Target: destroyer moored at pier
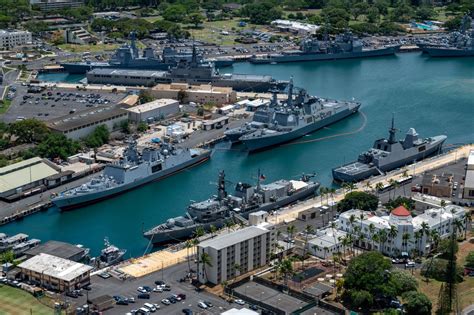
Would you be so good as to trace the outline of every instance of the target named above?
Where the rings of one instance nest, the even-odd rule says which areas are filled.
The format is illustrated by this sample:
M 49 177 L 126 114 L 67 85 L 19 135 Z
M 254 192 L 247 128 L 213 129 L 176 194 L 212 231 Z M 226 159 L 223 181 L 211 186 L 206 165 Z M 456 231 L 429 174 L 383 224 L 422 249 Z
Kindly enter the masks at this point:
M 270 54 L 262 56 L 254 56 L 250 58 L 250 62 L 255 64 L 270 63 L 303 62 L 301 61 L 318 61 L 344 59 L 362 58 L 394 55 L 399 49 L 401 45 L 396 45 L 377 47 L 364 47 L 362 42 L 350 32 L 347 31 L 342 34 L 336 36 L 335 40 L 318 40 L 314 38 L 307 38 L 302 41 L 299 50 L 284 51 L 277 54 Z
M 376 140 L 372 148 L 365 152 L 359 155 L 358 160 L 333 169 L 332 172 L 334 180 L 341 182 L 356 182 L 376 175 L 380 175 L 397 168 L 426 158 L 441 151 L 442 146 L 447 137 L 444 135 L 440 135 L 424 139 L 419 139 L 418 135 L 414 128 L 410 128 L 407 133 L 404 140 L 397 141 L 395 134 L 397 130 L 394 126 L 394 120 L 392 117 L 392 125 L 389 131 L 389 139 L 384 138 Z
M 260 184 L 264 177 L 259 171 L 256 187 L 242 182 L 238 182 L 232 195 L 228 194 L 225 185 L 226 183 L 224 171 L 220 171 L 219 175 L 217 196 L 211 198 L 200 202 L 195 202 L 189 205 L 184 216 L 168 219 L 166 223 L 161 224 L 145 232 L 144 235 L 152 244 L 162 244 L 190 238 L 194 235 L 196 229 L 201 227 L 207 231 L 211 229 L 211 226 L 218 228 L 222 227 L 227 221 L 232 220 L 237 216 L 241 218 L 247 218 L 250 213 L 258 211 L 270 211 L 295 202 L 309 198 L 315 194 L 320 185 L 319 183 L 310 181 L 311 176 L 304 175 L 300 180 L 280 180 L 267 184 Z
M 62 210 L 72 209 L 107 199 L 153 181 L 160 180 L 184 169 L 193 166 L 210 158 L 211 151 L 204 149 L 184 149 L 176 148 L 164 142 L 159 148 L 151 147 L 147 147 L 139 154 L 136 141 L 130 141 L 128 146 L 124 153 L 123 158 L 117 163 L 108 164 L 101 175 L 78 187 L 65 191 L 51 201 Z

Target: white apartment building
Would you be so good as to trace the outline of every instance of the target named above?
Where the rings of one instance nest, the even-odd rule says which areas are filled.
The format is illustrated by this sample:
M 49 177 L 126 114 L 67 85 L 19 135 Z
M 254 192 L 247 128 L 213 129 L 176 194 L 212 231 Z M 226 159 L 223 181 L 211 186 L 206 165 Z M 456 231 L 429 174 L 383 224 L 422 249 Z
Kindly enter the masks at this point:
M 474 151 L 471 151 L 468 158 L 467 162 L 465 178 L 464 186 L 463 191 L 463 198 L 468 199 L 474 199 Z
M 462 230 L 457 232 L 462 234 L 467 225 L 466 209 L 462 207 L 453 205 L 449 205 L 442 208 L 435 208 L 427 210 L 422 214 L 413 218 L 411 214 L 404 206 L 398 207 L 391 211 L 390 215 L 381 217 L 373 215 L 369 212 L 353 209 L 341 214 L 338 220 L 338 228 L 346 233 L 356 235 L 359 228 L 363 239 L 355 240 L 356 245 L 371 250 L 379 250 L 385 254 L 391 256 L 398 256 L 405 253 L 409 254 L 416 250 L 423 254 L 428 253 L 432 247 L 432 239 L 422 232 L 425 225 L 425 230 L 436 231 L 441 239 L 449 237 L 453 228 L 453 221 L 457 219 L 462 223 Z M 373 235 L 378 234 L 380 230 L 385 230 L 387 235 L 386 242 L 381 242 L 373 241 Z M 396 230 L 396 235 L 390 236 L 390 229 Z
M 0 46 L 2 50 L 7 50 L 12 49 L 19 46 L 27 45 L 32 43 L 32 35 L 29 31 L 13 30 L 0 30 Z
M 210 264 L 198 263 L 198 278 L 201 283 L 209 282 L 215 284 L 219 284 L 234 277 L 265 265 L 269 262 L 274 242 L 274 237 L 272 231 L 262 226 L 250 226 L 224 235 L 220 235 L 212 239 L 203 242 L 198 245 L 198 257 L 200 258 L 205 253 L 210 257 Z
M 312 255 L 318 257 L 322 259 L 329 259 L 336 253 L 343 253 L 344 249 L 341 240 L 348 234 L 342 230 L 327 228 L 327 229 L 321 230 L 317 232 L 317 237 L 308 241 L 308 246 L 307 251 Z

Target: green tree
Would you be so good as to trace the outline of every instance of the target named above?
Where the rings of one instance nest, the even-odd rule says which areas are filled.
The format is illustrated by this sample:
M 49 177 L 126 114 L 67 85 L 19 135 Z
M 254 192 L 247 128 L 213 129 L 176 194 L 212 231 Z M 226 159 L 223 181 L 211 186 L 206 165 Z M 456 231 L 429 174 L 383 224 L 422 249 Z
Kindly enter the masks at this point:
M 139 122 L 137 127 L 137 131 L 140 132 L 144 132 L 148 129 L 148 125 L 144 122 Z
M 474 251 L 470 251 L 466 258 L 465 266 L 469 268 L 474 268 Z
M 204 273 L 206 283 L 208 282 L 207 267 L 212 267 L 212 259 L 210 255 L 205 252 L 200 255 L 200 262 L 202 265 Z
M 197 27 L 203 22 L 204 18 L 200 13 L 193 13 L 189 15 L 188 19 L 190 23 L 194 25 L 195 28 L 199 28 Z
M 163 18 L 168 21 L 177 22 L 182 22 L 186 16 L 186 9 L 183 5 L 179 4 L 175 4 L 177 5 L 169 5 L 165 10 L 163 13 Z
M 416 291 L 418 287 L 418 284 L 416 278 L 410 274 L 402 270 L 397 269 L 392 271 L 392 282 L 394 285 L 397 291 L 397 295 L 401 295 L 404 293 L 411 291 Z
M 120 122 L 120 129 L 123 133 L 128 134 L 129 134 L 131 130 L 130 129 L 130 125 L 128 120 L 123 120 L 125 121 Z
M 340 201 L 337 206 L 337 210 L 340 212 L 344 212 L 351 209 L 359 209 L 367 211 L 375 211 L 377 208 L 379 199 L 376 196 L 369 193 L 363 192 L 354 191 L 347 194 L 346 195 L 343 200 Z
M 141 90 L 139 94 L 139 103 L 142 104 L 150 102 L 156 99 L 154 97 L 148 90 Z
M 16 137 L 16 142 L 21 143 L 35 143 L 39 142 L 50 132 L 48 128 L 45 123 L 36 119 L 32 118 L 30 119 L 26 119 L 19 121 L 13 122 L 15 123 L 10 124 L 9 131 L 12 135 Z
M 404 304 L 405 310 L 407 315 L 431 315 L 432 304 L 428 297 L 424 294 L 420 292 L 414 291 L 410 291 L 403 294 L 403 298 L 405 302 Z
M 373 302 L 374 295 L 384 294 L 388 296 L 396 296 L 396 289 L 393 284 L 390 271 L 392 267 L 391 262 L 378 252 L 373 251 L 361 254 L 350 261 L 348 268 L 345 274 L 344 285 L 345 290 L 343 296 L 344 300 L 351 305 L 365 309 L 371 308 Z
M 377 7 L 371 7 L 367 10 L 366 19 L 367 17 L 367 22 L 372 23 L 376 23 L 379 21 L 380 17 L 380 13 Z
M 110 134 L 108 129 L 106 125 L 101 125 L 97 127 L 96 127 L 94 131 L 85 138 L 84 141 L 87 147 L 91 148 L 95 148 L 99 147 L 108 142 Z
M 68 157 L 77 153 L 81 147 L 79 143 L 75 140 L 69 139 L 64 135 L 59 133 L 51 133 L 37 146 L 36 151 L 41 157 L 45 157 L 50 159 L 59 158 L 66 160 Z

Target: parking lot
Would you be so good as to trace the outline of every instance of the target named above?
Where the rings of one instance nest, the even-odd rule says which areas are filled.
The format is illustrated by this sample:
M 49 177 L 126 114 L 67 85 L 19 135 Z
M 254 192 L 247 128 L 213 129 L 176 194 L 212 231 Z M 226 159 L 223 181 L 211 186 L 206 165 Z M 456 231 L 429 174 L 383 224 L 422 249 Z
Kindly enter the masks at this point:
M 158 304 L 160 308 L 156 313 L 183 314 L 182 310 L 187 308 L 192 310 L 196 314 L 219 314 L 231 308 L 240 308 L 244 307 L 233 303 L 231 304 L 214 295 L 204 291 L 197 292 L 194 287 L 188 282 L 179 282 L 178 280 L 184 277 L 188 271 L 188 267 L 187 263 L 182 263 L 165 269 L 163 273 L 159 271 L 141 278 L 137 279 L 120 280 L 112 277 L 107 279 L 103 279 L 97 276 L 93 276 L 91 280 L 91 289 L 88 293 L 90 299 L 104 295 L 128 297 L 134 297 L 137 302 L 126 305 L 116 305 L 112 308 L 106 311 L 105 314 L 125 314 L 133 310 L 137 310 L 146 303 Z M 170 291 L 165 291 L 161 293 L 153 292 L 150 293 L 150 299 L 137 299 L 138 294 L 137 287 L 144 286 L 156 287 L 155 281 L 162 280 L 170 285 Z M 186 299 L 170 305 L 164 305 L 161 300 L 169 297 L 173 294 L 186 294 Z M 78 305 L 86 304 L 86 293 L 77 299 L 72 298 L 68 298 L 72 302 Z M 214 306 L 207 309 L 203 309 L 198 306 L 199 301 L 205 301 L 210 302 Z M 194 263 L 191 267 L 195 268 Z
M 12 122 L 20 119 L 33 118 L 46 121 L 82 110 L 94 107 L 105 106 L 114 104 L 125 97 L 125 93 L 108 93 L 96 91 L 81 91 L 68 89 L 50 88 L 37 93 L 28 92 L 28 87 L 20 84 L 15 84 L 16 91 L 10 107 L 7 113 L 3 116 L 3 121 L 8 122 Z

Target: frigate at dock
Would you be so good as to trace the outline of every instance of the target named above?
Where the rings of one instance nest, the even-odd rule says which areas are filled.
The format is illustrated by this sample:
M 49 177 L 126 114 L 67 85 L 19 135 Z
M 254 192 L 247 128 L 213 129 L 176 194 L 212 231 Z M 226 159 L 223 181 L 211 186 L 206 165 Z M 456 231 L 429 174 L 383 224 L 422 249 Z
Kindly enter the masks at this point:
M 396 141 L 396 134 L 397 130 L 394 125 L 394 118 L 392 118 L 392 124 L 389 130 L 389 139 L 382 138 L 375 141 L 373 147 L 367 151 L 359 155 L 358 160 L 333 169 L 332 174 L 335 181 L 340 182 L 356 182 L 373 176 L 386 174 L 384 173 L 419 160 L 422 160 L 433 155 L 441 152 L 442 146 L 447 137 L 442 135 L 421 139 L 413 127 L 409 129 L 404 140 Z
M 227 194 L 225 174 L 222 170 L 219 174 L 217 195 L 203 201 L 191 203 L 188 207 L 186 213 L 182 216 L 169 219 L 165 222 L 145 232 L 144 235 L 152 243 L 156 245 L 179 241 L 193 237 L 198 228 L 202 228 L 206 231 L 211 230 L 211 226 L 218 228 L 223 227 L 229 221 L 234 222 L 248 218 L 248 214 L 258 211 L 271 211 L 292 203 L 314 196 L 320 184 L 311 180 L 312 175 L 303 175 L 300 180 L 278 180 L 265 185 L 261 183 L 264 178 L 263 174 L 258 173 L 256 187 L 240 181 L 235 186 L 235 191 L 231 194 Z

